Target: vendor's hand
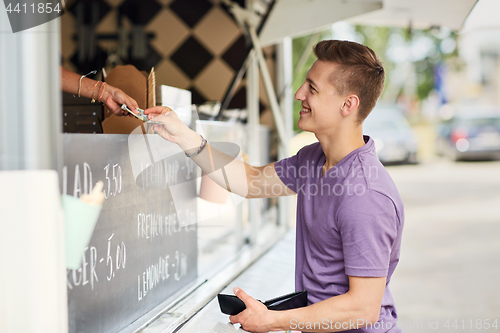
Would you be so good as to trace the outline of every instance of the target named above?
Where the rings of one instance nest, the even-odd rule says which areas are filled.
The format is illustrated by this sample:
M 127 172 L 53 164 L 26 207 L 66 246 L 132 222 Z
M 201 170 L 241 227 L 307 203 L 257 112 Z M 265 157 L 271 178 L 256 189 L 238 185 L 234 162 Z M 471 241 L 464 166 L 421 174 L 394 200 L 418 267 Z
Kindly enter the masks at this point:
M 236 315 L 229 317 L 232 324 L 240 323 L 244 330 L 252 332 L 267 332 L 271 330 L 270 324 L 272 323 L 272 311 L 268 310 L 266 306 L 262 303 L 249 296 L 242 290 L 238 288 L 234 288 L 234 292 L 236 296 L 244 302 L 246 306 L 245 310 Z
M 165 139 L 171 142 L 175 143 L 179 143 L 180 138 L 187 132 L 191 131 L 178 117 L 176 113 L 171 109 L 167 107 L 163 106 L 157 106 L 145 110 L 144 112 L 148 117 L 148 118 L 157 122 L 161 122 L 163 126 L 155 124 L 153 128 L 157 133 Z
M 108 84 L 106 84 L 104 88 L 104 92 L 101 101 L 108 106 L 108 107 L 115 115 L 120 116 L 128 115 L 132 116 L 126 111 L 121 109 L 121 104 L 126 104 L 130 108 L 132 112 L 138 114 L 137 110 L 138 106 L 137 102 L 132 98 L 126 94 L 121 90 Z

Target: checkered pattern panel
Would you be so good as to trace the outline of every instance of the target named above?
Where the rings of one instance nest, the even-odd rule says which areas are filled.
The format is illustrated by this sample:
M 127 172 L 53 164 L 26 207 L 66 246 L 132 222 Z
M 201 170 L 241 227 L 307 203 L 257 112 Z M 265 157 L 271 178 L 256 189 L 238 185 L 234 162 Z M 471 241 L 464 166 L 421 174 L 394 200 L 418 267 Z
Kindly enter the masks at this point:
M 68 13 L 62 16 L 62 56 L 63 66 L 78 73 L 86 73 L 93 69 L 105 68 L 109 71 L 115 66 L 121 64 L 131 64 L 147 72 L 155 66 L 157 83 L 192 90 L 194 104 L 201 104 L 207 101 L 220 101 L 243 62 L 246 55 L 247 41 L 244 34 L 227 9 L 219 0 L 79 0 L 71 4 Z M 230 107 L 244 108 L 246 106 L 244 84 L 239 89 Z M 261 94 L 261 109 L 269 108 L 265 94 Z M 273 48 L 267 50 L 267 56 L 272 59 Z M 245 0 L 236 0 L 242 7 Z

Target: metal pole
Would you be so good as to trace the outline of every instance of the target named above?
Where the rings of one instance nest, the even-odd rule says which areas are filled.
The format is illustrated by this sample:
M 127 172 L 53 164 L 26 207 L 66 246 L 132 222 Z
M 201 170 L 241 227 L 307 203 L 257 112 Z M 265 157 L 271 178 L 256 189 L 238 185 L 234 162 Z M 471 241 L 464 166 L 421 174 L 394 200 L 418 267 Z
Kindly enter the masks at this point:
M 0 219 L 0 242 L 6 251 L 0 251 L 0 301 L 2 332 L 45 332 L 64 333 L 68 331 L 64 231 L 57 171 L 61 155 L 61 134 L 60 51 L 60 18 L 24 31 L 12 33 L 5 7 L 0 4 L 0 211 L 3 215 Z
M 295 72 L 297 72 L 303 67 L 310 56 L 312 52 L 311 51 L 314 45 L 320 37 L 322 33 L 318 32 L 312 35 L 311 35 L 306 46 L 303 51 L 300 57 L 295 66 Z
M 260 140 L 259 125 L 260 121 L 259 112 L 259 72 L 256 54 L 252 51 L 249 57 L 249 66 L 247 70 L 247 101 L 248 123 L 248 150 L 251 165 L 258 165 L 260 158 Z M 250 234 L 251 243 L 255 245 L 261 224 L 262 214 L 262 199 L 253 199 L 249 201 Z
M 292 79 L 293 75 L 292 52 L 292 42 L 291 38 L 287 37 L 281 43 L 277 45 L 277 55 L 276 64 L 277 71 L 276 76 L 277 86 L 277 90 L 281 92 L 280 101 L 281 114 L 283 118 L 286 138 L 287 142 L 291 139 L 293 132 L 293 100 Z M 279 205 L 279 222 L 281 226 L 288 228 L 292 226 L 294 213 L 290 211 L 291 204 L 291 200 L 295 200 L 295 198 L 285 197 L 281 197 L 278 199 Z M 288 157 L 290 152 L 286 151 L 279 151 L 278 158 L 281 159 Z
M 59 64 L 60 54 L 59 38 L 60 40 L 59 18 L 37 27 L 16 33 L 12 33 L 7 15 L 3 7 L 0 11 L 1 18 L 0 43 L 0 72 L 2 76 L 0 84 L 0 170 L 32 170 L 47 169 L 58 170 L 61 153 L 60 133 L 62 128 L 61 115 L 60 70 Z
M 268 96 L 273 116 L 280 141 L 280 148 L 282 151 L 284 153 L 288 151 L 288 142 L 285 128 L 279 105 L 277 99 L 269 71 L 263 53 L 261 46 L 256 33 L 255 27 L 247 22 L 248 30 L 255 50 L 258 58 L 259 65 L 261 72 L 266 92 Z
M 293 132 L 293 97 L 292 82 L 293 78 L 292 51 L 292 39 L 286 36 L 280 44 L 277 44 L 277 86 L 277 90 L 281 92 L 279 103 L 285 131 L 285 140 L 288 142 L 292 136 Z M 286 151 L 284 155 L 279 155 L 279 159 L 288 157 L 288 151 Z

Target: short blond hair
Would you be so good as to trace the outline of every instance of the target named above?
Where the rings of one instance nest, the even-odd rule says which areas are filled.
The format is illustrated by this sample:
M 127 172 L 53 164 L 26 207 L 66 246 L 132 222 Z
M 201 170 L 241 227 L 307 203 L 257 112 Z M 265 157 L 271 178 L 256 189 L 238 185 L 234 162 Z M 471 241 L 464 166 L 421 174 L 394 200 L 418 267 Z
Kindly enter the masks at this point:
M 339 69 L 332 76 L 332 83 L 341 95 L 352 93 L 357 95 L 360 101 L 358 119 L 360 123 L 367 117 L 374 107 L 384 88 L 385 72 L 381 62 L 373 50 L 368 47 L 358 43 L 349 41 L 331 40 L 323 40 L 313 47 L 314 53 L 319 60 L 332 62 L 339 65 Z

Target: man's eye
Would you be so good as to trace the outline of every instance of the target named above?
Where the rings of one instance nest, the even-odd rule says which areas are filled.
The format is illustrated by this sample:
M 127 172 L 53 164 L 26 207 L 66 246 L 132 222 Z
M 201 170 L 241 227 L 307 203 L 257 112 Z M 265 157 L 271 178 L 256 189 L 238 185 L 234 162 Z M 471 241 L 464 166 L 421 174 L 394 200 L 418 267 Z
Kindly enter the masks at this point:
M 316 92 L 317 91 L 313 88 L 315 87 L 312 87 L 310 84 L 309 86 L 309 90 L 312 92 Z

